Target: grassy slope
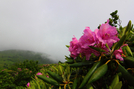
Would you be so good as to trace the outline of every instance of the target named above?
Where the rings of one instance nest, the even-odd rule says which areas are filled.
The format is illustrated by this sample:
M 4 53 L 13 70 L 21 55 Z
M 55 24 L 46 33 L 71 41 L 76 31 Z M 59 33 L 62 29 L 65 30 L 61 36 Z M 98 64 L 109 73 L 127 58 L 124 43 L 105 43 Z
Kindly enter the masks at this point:
M 36 53 L 31 51 L 17 50 L 8 50 L 4 51 L 0 51 L 0 70 L 4 68 L 6 68 L 10 65 L 14 64 L 16 62 L 21 62 L 27 59 L 30 60 L 38 61 L 40 65 L 41 64 L 48 64 L 55 63 L 55 62 L 51 60 L 47 57 L 42 57 L 41 55 L 43 54 L 39 53 Z

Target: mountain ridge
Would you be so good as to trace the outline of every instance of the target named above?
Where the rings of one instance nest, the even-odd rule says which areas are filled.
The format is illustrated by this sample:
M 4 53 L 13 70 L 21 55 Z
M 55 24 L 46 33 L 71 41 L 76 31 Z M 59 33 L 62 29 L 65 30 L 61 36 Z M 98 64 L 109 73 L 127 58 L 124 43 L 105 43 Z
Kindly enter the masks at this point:
M 12 65 L 17 62 L 23 62 L 25 60 L 31 60 L 38 61 L 39 64 L 48 64 L 57 63 L 57 62 L 49 58 L 48 55 L 40 52 L 36 52 L 28 50 L 23 50 L 13 49 L 9 49 L 11 50 L 6 50 L 0 51 L 0 69 L 7 68 L 11 65 Z

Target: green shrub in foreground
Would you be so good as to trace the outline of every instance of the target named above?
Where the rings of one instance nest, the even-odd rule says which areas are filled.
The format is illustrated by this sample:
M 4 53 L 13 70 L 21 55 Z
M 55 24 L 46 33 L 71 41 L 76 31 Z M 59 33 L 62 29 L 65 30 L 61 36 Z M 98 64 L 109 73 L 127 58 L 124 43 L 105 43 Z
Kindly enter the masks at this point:
M 15 73 L 6 69 L 5 69 L 1 71 L 0 72 L 0 89 L 10 89 L 14 87 L 15 89 L 15 86 L 13 82 L 14 80 L 13 76 L 10 74 L 12 74 Z M 9 72 L 10 72 L 10 73 L 9 74 Z M 13 73 L 11 73 L 11 72 L 12 72 Z
M 24 62 L 18 63 L 15 64 L 10 67 L 9 67 L 7 71 L 2 71 L 0 74 L 1 79 L 0 81 L 2 81 L 2 85 L 0 85 L 0 88 L 3 89 L 1 88 L 6 89 L 12 89 L 18 86 L 21 86 L 26 87 L 27 82 L 31 81 L 32 79 L 35 75 L 41 68 L 38 64 L 38 62 L 36 61 L 29 60 L 31 61 L 25 60 Z

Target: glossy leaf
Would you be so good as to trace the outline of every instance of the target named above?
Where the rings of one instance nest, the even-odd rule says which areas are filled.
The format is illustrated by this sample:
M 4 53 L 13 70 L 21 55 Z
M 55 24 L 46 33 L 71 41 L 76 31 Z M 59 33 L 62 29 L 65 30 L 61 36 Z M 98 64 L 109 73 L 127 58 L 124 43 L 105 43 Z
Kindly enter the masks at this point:
M 126 47 L 126 50 L 129 56 L 133 56 L 133 54 L 129 46 L 128 45 L 124 47 Z
M 89 84 L 99 79 L 106 73 L 108 69 L 108 65 L 107 64 L 103 64 L 103 65 L 96 69 L 96 70 L 92 75 L 88 82 L 88 84 Z
M 129 84 L 134 86 L 134 78 L 124 67 L 120 64 L 119 63 L 118 71 L 122 73 L 122 77 L 126 79 L 127 80 Z
M 131 21 L 129 21 L 127 26 L 126 29 L 125 33 L 127 36 L 130 31 L 132 26 L 131 25 Z
M 114 88 L 119 82 L 119 78 L 118 74 L 116 74 L 114 79 L 113 80 L 111 84 L 111 87 Z
M 81 88 L 84 86 L 85 86 L 85 85 L 88 81 L 91 76 L 98 67 L 100 65 L 100 61 L 98 61 L 98 62 L 94 64 L 90 70 L 88 72 L 84 78 L 80 86 L 78 87 Z
M 121 89 L 122 85 L 122 81 L 121 81 L 112 89 Z
M 63 81 L 62 77 L 55 73 L 50 71 L 47 71 L 48 74 L 54 79 L 59 82 L 62 82 Z
M 58 82 L 55 80 L 51 78 L 46 77 L 41 75 L 36 75 L 38 78 L 43 80 L 43 81 L 56 86 L 59 86 Z
M 120 30 L 122 30 L 121 33 L 122 31 L 121 35 L 123 36 L 124 35 L 126 31 L 126 27 L 125 27 Z
M 72 64 L 69 64 L 70 67 L 77 67 L 86 66 L 90 65 L 94 63 L 95 62 L 92 61 L 88 62 L 80 62 Z

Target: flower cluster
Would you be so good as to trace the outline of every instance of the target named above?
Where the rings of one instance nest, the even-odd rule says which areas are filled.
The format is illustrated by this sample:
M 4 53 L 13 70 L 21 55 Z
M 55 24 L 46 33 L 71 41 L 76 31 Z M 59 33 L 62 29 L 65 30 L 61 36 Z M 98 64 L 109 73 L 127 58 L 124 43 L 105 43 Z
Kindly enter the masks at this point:
M 71 58 L 72 56 L 75 60 L 76 58 L 80 53 L 82 57 L 86 56 L 86 60 L 89 60 L 92 52 L 94 54 L 97 56 L 101 55 L 99 54 L 101 53 L 91 48 L 90 46 L 94 46 L 95 47 L 100 48 L 106 51 L 107 54 L 109 51 L 110 50 L 106 47 L 106 43 L 109 47 L 110 48 L 111 48 L 113 44 L 114 43 L 118 42 L 120 39 L 117 37 L 118 33 L 116 27 L 114 27 L 110 25 L 109 24 L 109 20 L 107 20 L 107 23 L 101 25 L 99 29 L 97 29 L 93 32 L 91 31 L 89 27 L 86 27 L 84 31 L 84 33 L 80 38 L 78 41 L 74 35 L 74 37 L 70 43 L 70 45 L 69 50 L 71 54 Z

